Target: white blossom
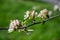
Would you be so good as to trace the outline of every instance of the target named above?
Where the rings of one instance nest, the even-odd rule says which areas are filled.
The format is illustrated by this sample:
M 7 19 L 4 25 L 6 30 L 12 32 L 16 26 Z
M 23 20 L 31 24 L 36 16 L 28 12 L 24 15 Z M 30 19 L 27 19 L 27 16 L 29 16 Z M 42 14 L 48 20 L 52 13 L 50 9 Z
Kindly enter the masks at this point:
M 10 26 L 8 30 L 8 33 L 12 33 L 10 32 L 14 31 L 14 27 L 13 23 L 10 23 Z
M 9 33 L 13 32 L 16 27 L 17 29 L 17 25 L 19 25 L 19 21 L 17 20 L 12 20 L 9 26 L 8 33 Z
M 29 15 L 31 13 L 28 11 L 26 11 L 26 15 Z
M 46 15 L 48 14 L 48 10 L 46 9 L 42 9 L 44 10 L 41 10 L 37 17 L 46 18 L 47 16 Z
M 29 11 L 26 11 L 26 14 L 24 16 L 24 20 L 25 20 L 29 17 L 30 13 Z
M 12 24 L 11 22 L 8 30 L 8 33 L 12 33 L 10 32 L 14 31 L 14 26 L 13 21 Z
M 58 5 L 54 5 L 54 11 L 55 11 L 59 10 L 59 6 Z

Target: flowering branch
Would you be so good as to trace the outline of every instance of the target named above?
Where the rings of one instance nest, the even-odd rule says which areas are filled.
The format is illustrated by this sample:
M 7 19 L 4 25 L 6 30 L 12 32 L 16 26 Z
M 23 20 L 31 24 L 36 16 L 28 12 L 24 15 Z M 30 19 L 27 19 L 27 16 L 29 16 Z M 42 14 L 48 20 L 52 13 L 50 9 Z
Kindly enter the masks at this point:
M 27 25 L 27 28 L 34 25 L 46 22 L 52 19 L 56 18 L 60 16 L 60 14 L 56 15 L 47 19 L 44 20 L 40 22 L 37 22 Z M 0 30 L 8 30 L 7 26 L 6 28 L 2 27 L 1 27 L 0 26 Z M 19 29 L 23 29 L 25 27 L 21 28 L 17 28 Z
M 36 22 L 29 25 L 27 26 L 29 27 L 34 25 L 37 24 L 43 23 L 55 18 L 59 17 L 60 15 L 59 13 L 58 15 L 51 17 L 47 19 L 40 22 Z

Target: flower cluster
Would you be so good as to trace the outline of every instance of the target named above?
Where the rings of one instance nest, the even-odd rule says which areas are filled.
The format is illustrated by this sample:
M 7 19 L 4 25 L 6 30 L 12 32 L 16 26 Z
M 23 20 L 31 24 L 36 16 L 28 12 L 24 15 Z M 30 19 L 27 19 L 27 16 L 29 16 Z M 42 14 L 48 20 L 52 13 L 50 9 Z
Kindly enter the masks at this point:
M 49 18 L 51 16 L 52 12 L 53 11 L 49 11 L 46 9 L 42 9 L 44 10 L 41 10 L 37 17 L 44 18 Z
M 13 29 L 17 29 L 17 26 L 20 25 L 19 20 L 11 20 L 11 22 L 9 26 L 8 33 L 12 33 L 11 32 L 15 30 Z
M 35 17 L 36 15 L 37 17 L 37 11 L 36 13 L 34 9 L 33 11 L 26 11 L 26 14 L 24 16 L 24 20 L 31 19 L 33 20 Z
M 44 18 L 49 18 L 51 16 L 52 12 L 53 11 L 49 11 L 46 9 L 42 9 L 44 10 L 41 10 L 39 14 L 33 10 L 32 12 L 28 11 L 27 11 L 25 16 L 24 14 L 24 20 L 28 18 L 31 19 L 31 18 L 34 19 L 35 17 Z
M 18 30 L 18 32 L 22 31 L 26 31 L 27 32 L 28 31 L 32 31 L 34 30 L 30 29 L 27 30 L 27 27 L 25 23 L 24 25 L 21 21 L 17 20 L 11 20 L 11 22 L 9 26 L 8 33 L 10 33 L 14 31 L 14 30 Z

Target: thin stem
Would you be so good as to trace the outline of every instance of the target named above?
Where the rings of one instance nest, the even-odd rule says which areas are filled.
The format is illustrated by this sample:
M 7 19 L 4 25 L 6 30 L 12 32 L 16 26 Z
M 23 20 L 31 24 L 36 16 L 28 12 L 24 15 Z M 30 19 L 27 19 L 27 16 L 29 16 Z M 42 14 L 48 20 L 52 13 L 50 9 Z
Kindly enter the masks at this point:
M 7 26 L 6 28 L 4 27 L 5 28 L 1 27 L 0 26 L 0 30 L 8 30 Z

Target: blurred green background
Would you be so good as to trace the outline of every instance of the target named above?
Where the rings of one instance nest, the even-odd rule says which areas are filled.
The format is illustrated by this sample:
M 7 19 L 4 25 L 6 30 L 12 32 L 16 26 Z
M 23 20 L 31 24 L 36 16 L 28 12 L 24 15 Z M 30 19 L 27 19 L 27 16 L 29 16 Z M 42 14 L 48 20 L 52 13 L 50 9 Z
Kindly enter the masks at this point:
M 38 11 L 38 12 L 43 9 L 46 8 L 49 10 L 52 10 L 53 9 L 53 5 L 49 3 L 40 1 L 39 2 L 36 0 L 27 0 L 29 1 L 25 0 L 0 0 L 0 27 L 9 27 L 10 20 L 16 19 L 21 20 L 23 20 L 24 17 L 23 17 L 26 11 L 28 10 L 32 10 L 32 7 L 35 6 L 39 6 L 40 8 Z M 36 25 L 29 27 L 35 30 L 32 32 L 30 33 L 32 34 L 28 35 L 24 32 L 19 32 L 15 31 L 15 32 L 9 34 L 7 30 L 0 30 L 0 40 L 60 40 L 60 17 L 58 17 L 56 18 L 51 20 L 47 22 L 45 22 L 47 23 L 43 25 L 41 24 Z M 55 14 L 54 12 L 53 14 Z

